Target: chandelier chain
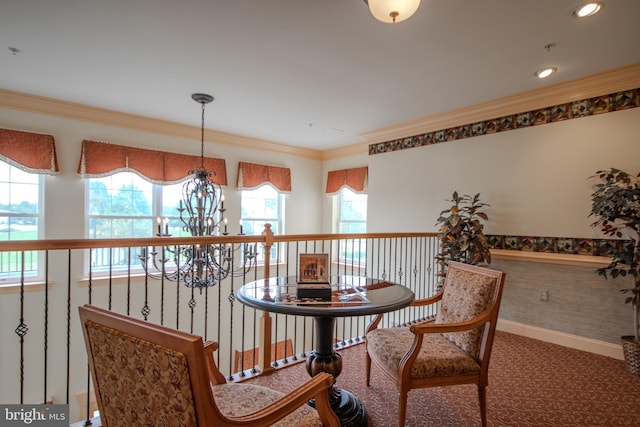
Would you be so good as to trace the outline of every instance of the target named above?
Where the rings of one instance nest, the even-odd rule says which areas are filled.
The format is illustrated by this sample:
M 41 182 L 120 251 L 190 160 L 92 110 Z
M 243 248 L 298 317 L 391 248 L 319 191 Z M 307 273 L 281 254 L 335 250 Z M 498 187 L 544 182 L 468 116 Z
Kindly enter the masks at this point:
M 205 110 L 205 104 L 203 101 L 201 104 L 201 168 L 204 169 L 204 130 Z

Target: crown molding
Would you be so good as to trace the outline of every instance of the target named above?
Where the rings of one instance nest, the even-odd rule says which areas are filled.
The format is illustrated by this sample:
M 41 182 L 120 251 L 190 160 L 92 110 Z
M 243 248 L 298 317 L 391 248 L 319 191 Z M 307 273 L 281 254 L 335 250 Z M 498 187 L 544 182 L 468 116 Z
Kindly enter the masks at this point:
M 250 149 L 273 152 L 317 160 L 328 160 L 357 155 L 367 154 L 369 144 L 388 141 L 517 113 L 640 87 L 640 63 L 570 81 L 501 98 L 451 111 L 441 113 L 360 134 L 364 138 L 365 142 L 327 150 L 317 150 L 291 146 L 271 141 L 248 137 L 209 129 L 205 129 L 205 137 L 208 141 Z M 184 138 L 192 138 L 198 134 L 199 128 L 192 126 L 70 102 L 8 90 L 0 89 L 0 107 L 53 116 Z
M 322 151 L 322 155 L 321 160 L 330 160 L 340 158 L 348 157 L 356 155 L 368 155 L 369 145 L 368 143 L 358 143 L 350 145 Z
M 191 138 L 199 134 L 200 128 L 193 126 L 131 114 L 70 102 L 3 89 L 0 89 L 0 107 L 40 114 L 60 117 L 68 119 L 89 122 L 141 131 L 174 136 L 182 138 Z M 217 143 L 242 147 L 256 150 L 269 151 L 301 157 L 319 160 L 322 158 L 322 151 L 290 146 L 270 141 L 224 132 L 209 129 L 205 129 L 205 139 Z
M 481 121 L 526 111 L 530 111 L 551 106 L 640 87 L 640 63 L 624 67 L 539 89 L 532 90 L 446 112 L 441 113 L 360 134 L 369 144 L 388 141 Z

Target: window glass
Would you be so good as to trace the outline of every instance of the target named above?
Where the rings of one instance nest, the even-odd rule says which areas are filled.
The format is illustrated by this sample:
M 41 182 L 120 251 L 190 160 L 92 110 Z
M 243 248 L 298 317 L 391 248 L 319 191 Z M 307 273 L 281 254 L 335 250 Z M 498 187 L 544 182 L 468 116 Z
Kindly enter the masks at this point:
M 107 177 L 87 179 L 88 191 L 88 238 L 132 238 L 151 237 L 159 233 L 166 234 L 177 237 L 187 237 L 191 235 L 184 227 L 179 210 L 184 183 L 161 185 L 150 183 L 133 172 L 122 172 Z M 134 269 L 141 268 L 138 253 L 130 252 L 128 248 L 98 248 L 92 250 L 91 265 L 92 272 L 108 271 L 110 264 L 112 269 L 124 269 L 130 266 Z
M 88 179 L 86 184 L 88 188 L 87 228 L 87 237 L 92 238 L 115 238 L 152 237 L 155 223 L 153 212 L 154 201 L 153 194 L 153 185 L 135 174 L 128 171 L 105 177 Z M 106 271 L 112 269 L 138 268 L 138 254 L 128 248 L 96 248 L 91 250 L 90 268 L 92 272 Z
M 160 217 L 167 221 L 168 231 L 172 236 L 181 237 L 187 237 L 192 234 L 183 228 L 184 224 L 180 219 L 179 208 L 182 197 L 182 191 L 184 183 L 158 186 L 162 197 L 157 201 L 161 204 L 160 214 L 156 216 Z
M 271 228 L 274 234 L 281 234 L 280 230 L 281 226 L 282 199 L 281 194 L 269 185 L 264 185 L 254 190 L 243 190 L 241 196 L 241 217 L 243 230 L 244 234 L 253 235 L 261 234 L 264 229 L 264 223 L 271 223 Z
M 346 187 L 341 189 L 338 195 L 337 226 L 338 233 L 343 234 L 366 233 L 367 206 L 367 194 L 362 194 L 356 193 Z M 341 261 L 348 262 L 354 262 L 364 264 L 366 260 L 366 245 L 364 239 L 351 239 L 349 240 L 341 240 L 339 246 L 339 257 Z
M 41 187 L 43 183 L 42 175 L 28 173 L 0 160 L 0 241 L 19 240 L 34 240 L 39 238 L 41 234 L 40 228 L 42 211 L 41 206 Z M 12 282 L 21 277 L 23 252 L 0 252 L 0 281 L 8 281 Z M 38 277 L 38 253 L 34 251 L 24 252 L 24 271 L 25 277 L 33 278 Z
M 339 198 L 338 221 L 338 233 L 362 233 L 366 232 L 367 208 L 367 194 L 358 194 L 347 188 L 340 189 L 338 197 Z
M 260 235 L 264 230 L 264 223 L 270 223 L 273 234 L 283 234 L 283 220 L 282 216 L 284 200 L 283 195 L 269 185 L 265 185 L 253 190 L 243 190 L 241 193 L 241 217 L 242 233 L 249 235 Z M 278 255 L 275 246 L 271 251 L 271 260 L 278 260 Z M 263 254 L 258 254 L 258 261 L 264 262 Z
M 91 238 L 151 237 L 153 228 L 153 185 L 133 173 L 125 172 L 102 178 L 89 179 L 88 235 Z

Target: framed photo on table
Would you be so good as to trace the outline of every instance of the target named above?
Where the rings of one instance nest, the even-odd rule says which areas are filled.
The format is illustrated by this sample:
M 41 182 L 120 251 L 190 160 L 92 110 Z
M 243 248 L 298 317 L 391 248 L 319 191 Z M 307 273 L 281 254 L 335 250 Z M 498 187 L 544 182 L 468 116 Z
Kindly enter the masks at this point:
M 328 263 L 329 261 L 328 254 L 299 254 L 299 270 L 298 283 L 329 283 L 328 276 Z

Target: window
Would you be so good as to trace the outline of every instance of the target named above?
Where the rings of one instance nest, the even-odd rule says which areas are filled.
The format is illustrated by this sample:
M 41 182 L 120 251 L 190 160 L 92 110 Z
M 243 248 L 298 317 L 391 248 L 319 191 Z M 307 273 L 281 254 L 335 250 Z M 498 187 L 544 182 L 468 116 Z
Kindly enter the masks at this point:
M 367 194 L 358 194 L 346 187 L 341 189 L 338 195 L 339 204 L 338 215 L 338 232 L 342 234 L 347 233 L 366 233 L 367 203 Z
M 87 199 L 89 203 L 88 214 L 88 238 L 96 238 L 150 237 L 152 232 L 153 216 L 153 185 L 144 180 L 135 174 L 126 172 L 112 175 L 107 177 L 88 180 L 89 194 Z
M 122 172 L 107 177 L 87 179 L 88 222 L 87 234 L 88 238 L 134 238 L 151 237 L 160 231 L 176 236 L 185 236 L 179 217 L 178 207 L 182 194 L 182 183 L 163 186 L 151 183 L 134 173 Z M 112 268 L 128 268 L 131 257 L 131 267 L 138 268 L 137 254 L 129 254 L 128 248 L 116 248 L 112 250 L 104 248 L 92 249 L 91 269 L 96 271 L 105 270 L 112 264 Z
M 241 190 L 241 224 L 243 233 L 250 235 L 258 235 L 263 232 L 265 223 L 270 223 L 273 234 L 283 234 L 283 210 L 284 199 L 282 194 L 276 190 L 270 185 L 263 185 L 258 188 L 253 190 Z M 271 250 L 271 260 L 278 260 L 277 250 Z M 264 262 L 263 255 L 259 253 L 258 260 Z
M 337 222 L 336 226 L 338 233 L 343 234 L 366 233 L 367 204 L 367 194 L 363 194 L 357 193 L 344 186 L 339 192 L 337 196 Z M 352 239 L 348 240 L 341 240 L 339 247 L 339 255 L 340 261 L 354 262 L 363 264 L 366 260 L 366 242 L 362 239 Z
M 0 161 L 0 241 L 19 240 L 35 240 L 41 237 L 42 231 L 39 226 L 42 222 L 42 194 L 43 180 L 42 175 L 25 172 L 5 162 Z M 0 282 L 14 282 L 21 277 L 22 265 L 23 261 L 21 252 L 0 252 Z M 38 271 L 39 256 L 37 251 L 24 252 L 24 276 L 33 280 L 39 278 Z

